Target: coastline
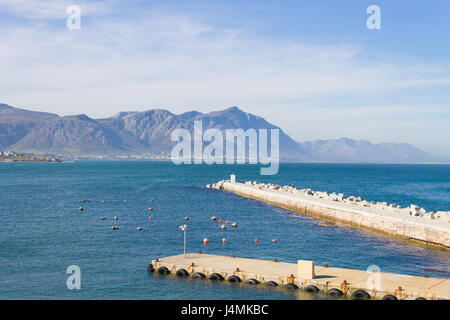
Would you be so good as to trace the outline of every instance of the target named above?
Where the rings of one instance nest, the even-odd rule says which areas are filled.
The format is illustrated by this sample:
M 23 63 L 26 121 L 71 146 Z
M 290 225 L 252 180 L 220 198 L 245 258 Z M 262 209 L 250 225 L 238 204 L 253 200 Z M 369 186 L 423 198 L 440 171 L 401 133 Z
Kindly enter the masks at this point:
M 0 162 L 9 162 L 7 163 L 14 162 L 44 162 L 61 163 L 62 161 L 58 159 L 54 158 L 45 157 L 39 156 L 17 156 L 15 157 L 0 157 Z

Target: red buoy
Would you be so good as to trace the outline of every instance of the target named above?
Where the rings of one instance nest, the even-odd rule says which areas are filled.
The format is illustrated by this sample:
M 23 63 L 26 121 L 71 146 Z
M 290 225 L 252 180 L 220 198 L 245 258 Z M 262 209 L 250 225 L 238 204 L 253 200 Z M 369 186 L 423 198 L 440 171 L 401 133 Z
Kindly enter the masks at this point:
M 230 222 L 228 221 L 226 221 L 227 226 Z
M 153 203 L 153 200 L 149 200 L 150 203 Z
M 226 243 L 226 239 L 224 237 L 222 240 L 223 245 L 224 244 Z
M 275 243 L 278 241 L 275 239 L 273 239 L 272 242 Z
M 154 209 L 151 207 L 148 209 L 151 211 Z
M 256 245 L 259 241 L 258 237 L 256 240 L 255 238 L 255 240 Z
M 218 219 L 220 220 L 217 222 L 222 223 L 222 219 Z
M 212 221 L 216 221 L 217 219 L 216 215 L 215 217 L 214 215 L 211 219 Z
M 206 244 L 204 245 L 208 244 L 209 241 L 208 238 L 204 238 L 203 240 L 203 244 Z
M 153 217 L 149 216 L 149 220 L 152 220 L 152 218 Z

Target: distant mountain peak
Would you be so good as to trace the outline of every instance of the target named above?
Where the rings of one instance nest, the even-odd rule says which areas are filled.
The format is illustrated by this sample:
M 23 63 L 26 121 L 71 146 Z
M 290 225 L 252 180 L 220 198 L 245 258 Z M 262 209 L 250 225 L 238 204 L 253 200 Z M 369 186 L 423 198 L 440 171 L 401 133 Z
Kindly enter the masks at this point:
M 224 111 L 231 112 L 245 112 L 238 107 L 236 106 L 231 106 L 231 107 L 225 109 Z
M 85 114 L 81 114 L 77 115 L 68 115 L 61 118 L 62 119 L 69 120 L 73 120 L 90 121 L 94 121 L 95 123 L 95 120 L 89 117 Z
M 140 113 L 137 111 L 127 111 L 123 112 L 119 112 L 112 117 L 113 118 L 122 118 L 133 114 Z
M 298 143 L 292 139 L 278 127 L 259 116 L 248 113 L 236 106 L 207 113 L 191 111 L 177 115 L 165 109 L 152 109 L 140 112 L 136 111 L 120 112 L 112 117 L 100 119 L 93 119 L 84 114 L 64 116 L 15 108 L 6 104 L 0 104 L 0 148 L 12 148 L 18 151 L 41 153 L 66 153 L 82 155 L 94 154 L 99 155 L 126 154 L 170 154 L 174 143 L 171 139 L 171 133 L 179 127 L 193 132 L 193 120 L 202 121 L 204 130 L 211 128 L 222 130 L 231 129 L 280 129 L 280 160 L 299 161 L 358 162 L 442 162 L 449 161 L 433 155 L 405 143 L 382 143 L 376 144 L 363 140 L 356 140 L 346 137 L 328 140 L 318 140 Z
M 193 119 L 198 116 L 200 115 L 204 115 L 200 112 L 196 111 L 188 111 L 190 112 L 186 112 L 179 115 L 179 117 L 180 117 L 186 120 Z

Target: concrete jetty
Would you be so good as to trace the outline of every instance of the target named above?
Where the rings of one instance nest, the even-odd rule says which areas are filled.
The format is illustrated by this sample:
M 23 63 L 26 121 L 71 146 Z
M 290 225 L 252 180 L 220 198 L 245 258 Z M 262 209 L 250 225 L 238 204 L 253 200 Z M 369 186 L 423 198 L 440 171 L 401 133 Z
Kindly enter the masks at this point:
M 335 297 L 344 296 L 358 298 L 394 300 L 403 300 L 426 299 L 434 300 L 441 299 L 450 299 L 450 280 L 437 278 L 430 278 L 389 273 L 357 270 L 320 266 L 316 266 L 313 261 L 298 260 L 297 264 L 293 263 L 280 262 L 204 254 L 195 254 L 191 253 L 186 256 L 178 255 L 153 260 L 148 268 L 150 272 L 156 271 L 161 274 L 172 274 L 177 276 L 199 278 L 220 281 L 241 282 L 245 284 L 256 284 L 264 286 L 276 286 L 288 289 L 303 289 L 310 292 L 323 292 Z
M 389 204 L 385 202 L 378 202 L 368 201 L 356 196 L 345 196 L 341 193 L 337 194 L 324 191 L 314 191 L 310 189 L 298 189 L 293 186 L 281 186 L 274 184 L 267 184 L 250 181 L 243 183 L 237 182 L 235 175 L 231 175 L 230 180 L 222 180 L 217 183 L 205 186 L 208 188 L 224 190 L 246 197 L 264 201 L 288 209 L 307 214 L 337 221 L 354 226 L 367 228 L 410 240 L 416 240 L 428 244 L 437 245 L 450 250 L 450 212 L 441 211 L 431 212 L 412 204 L 407 209 L 395 204 Z

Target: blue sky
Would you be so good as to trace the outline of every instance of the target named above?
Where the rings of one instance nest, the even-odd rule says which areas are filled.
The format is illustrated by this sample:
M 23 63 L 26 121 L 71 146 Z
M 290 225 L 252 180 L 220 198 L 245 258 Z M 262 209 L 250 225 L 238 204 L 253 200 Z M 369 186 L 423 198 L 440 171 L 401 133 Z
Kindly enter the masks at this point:
M 298 141 L 347 137 L 375 142 L 407 142 L 434 153 L 450 156 L 450 35 L 450 1 L 364 1 L 358 0 L 316 1 L 224 1 L 130 1 L 0 0 L 0 101 L 17 107 L 54 112 L 61 115 L 85 113 L 92 117 L 109 116 L 119 111 L 164 108 L 179 113 L 194 109 L 207 112 L 235 105 L 248 112 L 260 115 L 280 126 Z M 81 30 L 66 29 L 67 6 L 75 4 L 81 7 Z M 366 27 L 367 7 L 374 4 L 381 8 L 381 30 L 370 30 Z

